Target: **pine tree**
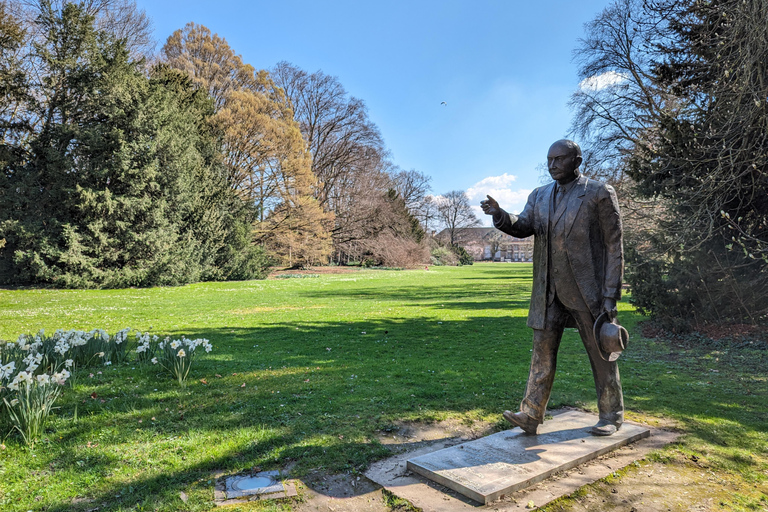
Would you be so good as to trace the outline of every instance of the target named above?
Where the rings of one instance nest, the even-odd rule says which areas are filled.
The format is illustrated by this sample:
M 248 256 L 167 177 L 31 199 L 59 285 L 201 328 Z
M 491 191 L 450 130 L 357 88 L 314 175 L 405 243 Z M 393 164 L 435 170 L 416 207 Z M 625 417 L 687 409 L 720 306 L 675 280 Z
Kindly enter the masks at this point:
M 33 107 L 40 129 L 29 139 L 26 160 L 17 160 L 5 174 L 2 189 L 4 219 L 1 225 L 8 242 L 0 257 L 3 282 L 49 283 L 69 287 L 108 287 L 187 283 L 202 278 L 226 278 L 230 274 L 241 275 L 248 262 L 240 262 L 240 268 L 227 268 L 234 253 L 253 251 L 240 239 L 237 214 L 218 159 L 220 139 L 210 125 L 214 104 L 187 79 L 159 68 L 149 80 L 130 59 L 125 44 L 94 28 L 93 18 L 76 5 L 66 3 L 59 11 L 48 4 L 36 22 L 42 37 L 34 49 L 43 74 Z

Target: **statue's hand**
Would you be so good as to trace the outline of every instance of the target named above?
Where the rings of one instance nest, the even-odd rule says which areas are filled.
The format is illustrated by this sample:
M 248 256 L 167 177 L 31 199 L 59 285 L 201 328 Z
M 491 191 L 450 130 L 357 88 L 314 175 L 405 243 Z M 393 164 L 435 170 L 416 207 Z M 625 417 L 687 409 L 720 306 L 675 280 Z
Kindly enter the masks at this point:
M 501 214 L 501 209 L 497 201 L 491 197 L 492 196 L 487 195 L 487 199 L 480 202 L 481 207 L 485 214 L 495 216 Z
M 612 298 L 604 298 L 602 307 L 602 311 L 607 313 L 611 322 L 617 317 L 617 307 L 616 300 Z

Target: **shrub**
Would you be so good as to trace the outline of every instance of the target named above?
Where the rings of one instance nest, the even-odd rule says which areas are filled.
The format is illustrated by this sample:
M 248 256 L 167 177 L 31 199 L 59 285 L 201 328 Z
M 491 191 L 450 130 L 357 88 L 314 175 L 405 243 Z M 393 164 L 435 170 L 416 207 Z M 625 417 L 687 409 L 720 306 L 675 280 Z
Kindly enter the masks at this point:
M 455 253 L 449 249 L 445 247 L 440 246 L 435 248 L 431 251 L 431 264 L 436 266 L 451 265 L 457 265 L 459 261 Z
M 383 233 L 374 238 L 365 242 L 365 259 L 362 266 L 412 267 L 421 265 L 429 261 L 429 252 L 426 244 L 409 237 L 399 236 L 389 233 Z
M 459 265 L 473 265 L 474 261 L 471 255 L 462 247 L 454 244 L 451 247 L 452 252 L 458 257 L 459 261 Z

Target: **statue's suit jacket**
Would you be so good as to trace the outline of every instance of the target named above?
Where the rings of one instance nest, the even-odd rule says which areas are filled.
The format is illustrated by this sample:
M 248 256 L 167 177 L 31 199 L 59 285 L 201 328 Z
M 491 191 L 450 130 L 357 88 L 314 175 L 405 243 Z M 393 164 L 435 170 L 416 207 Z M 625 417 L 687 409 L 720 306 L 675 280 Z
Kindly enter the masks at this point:
M 577 286 L 585 303 L 595 318 L 600 314 L 604 297 L 620 300 L 623 269 L 622 227 L 616 194 L 612 187 L 581 175 L 577 180 L 567 199 L 567 206 L 564 213 L 566 225 L 566 251 Z M 546 316 L 549 270 L 550 218 L 555 181 L 547 185 L 536 189 L 529 195 L 526 206 L 518 216 L 503 211 L 494 218 L 494 226 L 503 232 L 520 238 L 534 235 L 533 273 L 533 287 L 527 325 L 535 329 L 544 329 Z

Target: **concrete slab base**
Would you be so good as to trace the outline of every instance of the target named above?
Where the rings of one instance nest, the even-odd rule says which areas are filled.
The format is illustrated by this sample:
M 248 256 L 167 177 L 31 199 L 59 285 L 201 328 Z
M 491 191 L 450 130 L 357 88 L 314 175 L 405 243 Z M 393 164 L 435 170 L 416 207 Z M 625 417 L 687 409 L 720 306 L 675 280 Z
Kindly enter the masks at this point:
M 367 477 L 397 496 L 407 500 L 425 512 L 449 512 L 473 510 L 480 507 L 501 511 L 524 511 L 532 501 L 537 507 L 573 492 L 584 485 L 594 482 L 635 461 L 673 441 L 678 436 L 673 433 L 626 422 L 620 431 L 634 432 L 622 441 L 629 444 L 631 438 L 650 433 L 651 437 L 617 448 L 598 447 L 598 458 L 589 462 L 584 462 L 583 455 L 574 455 L 570 459 L 582 461 L 570 464 L 559 464 L 557 469 L 546 470 L 547 475 L 539 478 L 519 469 L 509 472 L 524 477 L 529 486 L 519 490 L 507 490 L 499 495 L 500 501 L 485 501 L 485 497 L 479 496 L 483 501 L 470 498 L 438 482 L 426 479 L 408 468 L 408 460 L 420 462 L 431 460 L 439 450 L 449 448 L 451 453 L 468 448 L 459 448 L 463 440 L 447 439 L 419 446 L 414 449 L 373 465 L 366 473 Z M 602 440 L 610 439 L 591 436 L 583 430 L 597 422 L 597 416 L 568 409 L 567 411 L 553 411 L 554 418 L 543 425 L 538 436 L 526 436 L 518 429 L 502 432 L 489 437 L 500 436 L 502 444 L 512 442 L 509 438 L 522 438 L 522 453 L 528 451 L 526 463 L 541 463 L 555 457 L 548 452 L 554 448 L 546 443 L 546 436 L 561 443 L 569 450 L 578 450 L 593 439 Z M 490 459 L 491 468 L 498 470 L 501 464 L 515 465 L 498 452 Z M 477 467 L 470 456 L 452 470 Z M 581 425 L 566 428 L 570 433 L 554 435 L 557 425 Z M 468 487 L 465 480 L 461 485 Z
M 540 482 L 556 472 L 571 468 L 622 446 L 650 435 L 650 429 L 637 425 L 627 424 L 612 436 L 594 436 L 588 433 L 588 429 L 597 422 L 595 416 L 581 411 L 570 411 L 559 415 L 544 423 L 539 429 L 539 435 L 527 435 L 519 429 L 505 431 L 407 460 L 408 469 L 456 491 L 476 501 L 486 504 L 496 500 L 502 496 Z

